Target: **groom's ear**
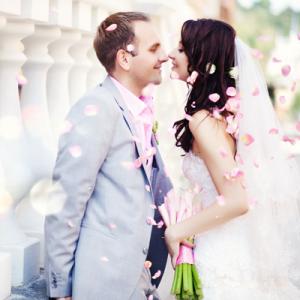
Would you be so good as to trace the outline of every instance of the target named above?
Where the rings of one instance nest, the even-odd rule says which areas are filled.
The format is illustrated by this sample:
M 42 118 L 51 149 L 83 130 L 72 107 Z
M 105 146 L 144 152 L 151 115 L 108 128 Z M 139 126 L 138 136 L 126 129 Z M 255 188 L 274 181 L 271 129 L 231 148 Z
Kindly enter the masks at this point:
M 132 56 L 129 53 L 122 49 L 119 49 L 116 55 L 116 64 L 118 64 L 123 70 L 128 71 L 130 68 Z

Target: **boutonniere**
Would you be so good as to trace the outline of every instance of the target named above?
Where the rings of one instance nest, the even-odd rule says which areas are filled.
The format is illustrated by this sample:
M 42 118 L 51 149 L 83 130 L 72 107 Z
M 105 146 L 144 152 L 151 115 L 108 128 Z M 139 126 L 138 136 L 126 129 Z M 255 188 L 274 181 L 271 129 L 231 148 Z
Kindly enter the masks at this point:
M 153 124 L 152 131 L 152 132 L 157 144 L 159 144 L 158 137 L 157 138 L 158 126 L 158 122 L 156 119 Z

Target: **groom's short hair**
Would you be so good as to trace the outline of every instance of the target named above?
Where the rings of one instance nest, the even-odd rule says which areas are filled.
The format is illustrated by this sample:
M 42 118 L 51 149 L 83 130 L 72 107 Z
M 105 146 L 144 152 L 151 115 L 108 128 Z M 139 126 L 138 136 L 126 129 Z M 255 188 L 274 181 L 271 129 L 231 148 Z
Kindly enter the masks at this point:
M 136 21 L 142 21 L 149 22 L 150 18 L 146 14 L 139 12 L 119 12 L 113 14 L 108 17 L 98 26 L 96 34 L 94 41 L 94 48 L 97 56 L 99 60 L 105 68 L 108 73 L 111 73 L 115 68 L 115 61 L 118 50 L 122 49 L 126 50 L 127 46 L 133 42 L 135 36 L 133 28 L 132 23 Z

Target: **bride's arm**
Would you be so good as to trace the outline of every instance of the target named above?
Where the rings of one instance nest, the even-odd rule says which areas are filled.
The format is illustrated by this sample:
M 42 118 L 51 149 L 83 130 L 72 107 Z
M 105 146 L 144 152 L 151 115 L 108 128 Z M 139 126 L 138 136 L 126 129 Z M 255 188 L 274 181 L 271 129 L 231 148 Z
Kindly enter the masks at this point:
M 234 151 L 227 132 L 226 131 L 226 125 L 222 122 L 218 121 L 212 117 L 208 116 L 206 111 L 200 111 L 193 115 L 189 125 L 201 157 L 204 161 L 219 194 L 224 196 L 225 200 L 225 205 L 220 206 L 217 202 L 209 207 L 201 211 L 192 217 L 182 222 L 168 228 L 166 232 L 166 239 L 168 244 L 182 241 L 187 238 L 218 226 L 231 220 L 247 212 L 248 208 L 247 196 L 242 184 L 242 178 L 231 181 L 224 177 L 225 172 L 229 172 L 233 169 L 237 167 L 234 157 Z M 227 157 L 224 158 L 220 153 L 221 149 L 227 151 Z

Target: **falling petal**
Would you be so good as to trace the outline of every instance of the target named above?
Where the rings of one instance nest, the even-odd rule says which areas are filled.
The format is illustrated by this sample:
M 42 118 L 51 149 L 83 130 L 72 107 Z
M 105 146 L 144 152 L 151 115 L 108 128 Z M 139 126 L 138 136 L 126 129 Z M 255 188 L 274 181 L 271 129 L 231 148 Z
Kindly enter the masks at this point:
M 290 74 L 291 70 L 291 66 L 290 65 L 286 65 L 282 67 L 281 70 L 282 75 L 286 77 L 287 76 Z
M 223 195 L 220 195 L 216 197 L 217 201 L 217 202 L 220 206 L 224 206 L 225 204 L 225 199 Z
M 272 61 L 275 63 L 280 63 L 282 60 L 278 58 L 274 57 L 273 56 Z
M 117 28 L 117 24 L 112 24 L 108 26 L 105 30 L 111 32 L 109 31 L 113 31 Z
M 150 269 L 152 265 L 152 262 L 147 260 L 144 262 L 144 266 L 146 269 Z
M 150 190 L 151 190 L 149 185 L 145 185 L 145 187 L 146 191 L 150 192 Z
M 209 95 L 209 100 L 210 100 L 215 103 L 220 99 L 220 95 L 218 93 L 214 93 Z
M 296 34 L 298 35 L 297 36 L 298 40 L 300 40 L 300 32 Z
M 286 102 L 286 97 L 282 95 L 279 97 L 279 100 L 282 105 L 283 104 Z
M 261 59 L 264 57 L 263 53 L 258 49 L 252 49 L 252 53 L 253 57 L 260 60 Z
M 172 71 L 170 75 L 170 78 L 173 79 L 179 79 L 179 74 L 177 72 L 173 71 Z
M 189 77 L 187 79 L 187 83 L 190 83 L 192 86 L 196 80 L 198 76 L 198 72 L 197 71 L 193 71 Z
M 237 96 L 236 95 L 237 93 L 235 88 L 233 87 L 228 87 L 226 91 L 226 94 L 231 97 Z
M 246 134 L 241 137 L 241 141 L 247 146 L 251 145 L 254 141 L 254 140 L 253 136 L 249 134 Z
M 153 204 L 150 204 L 150 208 L 155 209 L 157 209 L 157 206 Z
M 282 137 L 282 139 L 284 142 L 288 142 L 292 145 L 294 145 L 296 141 L 294 141 L 296 140 L 285 135 Z
M 206 72 L 209 71 L 209 74 L 214 74 L 216 70 L 216 68 L 215 64 L 209 63 L 206 65 Z
M 135 48 L 133 44 L 128 44 L 126 48 L 128 52 L 132 52 Z
M 230 69 L 229 74 L 231 78 L 235 79 L 235 81 L 238 77 L 238 68 L 237 67 L 233 67 L 231 68 Z
M 164 222 L 162 220 L 157 223 L 157 228 L 162 228 L 164 224 Z
M 104 262 L 108 262 L 110 260 L 105 256 L 103 256 L 99 259 Z
M 75 158 L 77 158 L 81 156 L 82 155 L 82 151 L 80 146 L 79 145 L 75 145 L 70 147 L 69 146 L 69 151 L 71 155 Z
M 241 158 L 240 154 L 236 154 L 235 159 L 239 164 L 243 165 L 244 163 L 243 159 Z
M 296 124 L 296 130 L 300 132 L 300 122 L 299 120 Z
M 258 96 L 260 92 L 258 87 L 255 87 L 255 88 L 252 93 L 253 96 Z
M 72 223 L 73 222 L 69 220 L 67 223 L 70 228 L 74 228 L 76 226 Z
M 88 105 L 86 106 L 85 106 L 84 110 L 84 114 L 87 116 L 94 116 L 98 114 L 98 107 L 95 105 Z
M 18 85 L 22 86 L 27 84 L 28 82 L 28 81 L 24 75 L 22 74 L 17 74 L 16 78 Z
M 224 148 L 220 148 L 219 152 L 222 158 L 226 158 L 228 155 L 228 151 Z
M 276 128 L 272 128 L 269 130 L 269 134 L 273 134 L 274 135 L 279 133 L 279 130 Z
M 228 180 L 234 180 L 238 178 L 243 176 L 244 175 L 243 170 L 242 172 L 239 168 L 235 168 L 229 172 L 225 172 L 224 175 L 224 177 Z
M 147 217 L 146 221 L 148 225 L 153 225 L 153 226 L 157 225 L 156 221 L 152 218 L 154 217 Z
M 154 296 L 152 295 L 148 295 L 150 296 L 146 299 L 149 300 L 153 300 L 154 298 Z
M 112 223 L 109 223 L 108 225 L 110 229 L 116 229 L 117 228 L 116 224 Z
M 251 210 L 254 209 L 257 203 L 256 199 L 252 198 L 251 198 L 249 199 L 248 200 L 249 207 Z
M 220 120 L 222 119 L 222 115 L 220 114 L 220 110 L 216 108 L 213 109 L 213 114 L 212 114 L 215 119 Z
M 159 269 L 152 277 L 152 279 L 156 279 L 160 277 L 161 276 L 161 272 Z
M 194 100 L 191 104 L 191 106 L 192 108 L 196 108 L 196 102 Z
M 296 81 L 293 81 L 291 88 L 291 92 L 295 92 L 296 88 Z
M 61 132 L 61 134 L 64 134 L 70 132 L 73 127 L 72 123 L 70 121 L 66 120 L 65 119 Z
M 191 115 L 185 114 L 185 119 L 189 121 L 191 121 L 193 119 Z
M 240 102 L 239 98 L 229 98 L 226 103 L 225 108 L 228 111 L 235 113 L 239 111 L 240 107 Z

